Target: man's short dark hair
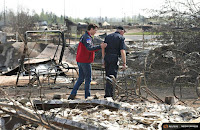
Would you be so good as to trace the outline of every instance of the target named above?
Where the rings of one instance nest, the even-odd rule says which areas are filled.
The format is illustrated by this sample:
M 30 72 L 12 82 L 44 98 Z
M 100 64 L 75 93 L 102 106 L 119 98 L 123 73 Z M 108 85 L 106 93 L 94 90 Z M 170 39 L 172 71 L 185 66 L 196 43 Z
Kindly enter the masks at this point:
M 124 28 L 125 27 L 119 26 L 116 28 L 119 30 L 124 30 L 126 32 Z
M 97 28 L 99 27 L 95 24 L 89 24 L 87 28 L 88 31 L 91 30 L 92 27 L 94 29 Z

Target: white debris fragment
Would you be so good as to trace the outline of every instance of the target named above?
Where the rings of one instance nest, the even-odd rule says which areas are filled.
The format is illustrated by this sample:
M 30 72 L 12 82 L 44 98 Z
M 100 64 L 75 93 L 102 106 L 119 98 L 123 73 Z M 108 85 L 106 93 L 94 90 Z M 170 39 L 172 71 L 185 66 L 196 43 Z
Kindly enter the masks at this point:
M 27 102 L 26 105 L 27 107 L 31 107 L 32 106 L 30 102 Z
M 91 100 L 95 98 L 91 96 L 86 99 L 87 100 Z
M 112 112 L 111 112 L 107 109 L 105 110 L 104 111 L 103 109 L 102 114 L 107 115 L 109 116 L 109 114 L 110 116 Z
M 108 97 L 104 98 L 108 101 L 113 102 L 115 101 L 111 98 L 113 97 Z
M 13 102 L 9 102 L 8 105 L 14 105 L 14 103 Z
M 159 117 L 160 113 L 156 112 L 144 112 L 142 115 L 142 116 L 147 117 Z
M 77 121 L 78 122 L 83 120 L 84 118 L 80 115 L 75 115 L 77 116 L 73 116 L 72 119 L 73 121 Z

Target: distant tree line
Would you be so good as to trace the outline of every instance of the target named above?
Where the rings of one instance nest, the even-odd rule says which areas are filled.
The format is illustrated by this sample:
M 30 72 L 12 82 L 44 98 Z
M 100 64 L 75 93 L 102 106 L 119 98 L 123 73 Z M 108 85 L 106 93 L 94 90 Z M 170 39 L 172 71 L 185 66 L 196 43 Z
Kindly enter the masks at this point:
M 38 14 L 34 11 L 31 12 L 27 9 L 19 9 L 17 13 L 12 10 L 10 10 L 6 11 L 6 24 L 9 25 L 12 23 L 13 19 L 15 20 L 21 16 L 23 15 L 24 16 L 31 18 L 33 22 L 42 21 L 47 21 L 48 24 L 54 24 L 52 23 L 59 24 L 63 24 L 64 22 L 64 15 L 58 16 L 52 12 L 46 12 L 42 9 L 41 13 L 39 14 Z M 90 22 L 97 23 L 106 21 L 109 22 L 118 22 L 135 23 L 140 23 L 144 22 L 145 17 L 139 14 L 137 15 L 124 17 L 122 18 L 113 18 L 103 17 L 99 17 L 93 18 L 95 17 L 90 17 L 82 18 L 84 19 L 79 18 L 67 17 L 71 20 L 76 23 L 79 22 Z M 0 20 L 3 20 L 4 18 L 3 13 L 5 12 L 0 12 Z M 21 20 L 23 20 L 22 18 Z
M 10 31 L 14 32 L 18 32 L 21 34 L 28 30 L 32 30 L 35 25 L 36 22 L 47 21 L 48 25 L 57 24 L 57 25 L 64 24 L 64 15 L 58 16 L 52 12 L 46 12 L 42 9 L 41 13 L 39 14 L 34 11 L 31 12 L 31 11 L 27 9 L 22 8 L 15 12 L 12 10 L 7 10 L 5 13 L 6 13 L 5 18 L 6 25 L 11 27 L 14 28 Z M 144 22 L 145 17 L 139 14 L 140 15 L 130 17 L 130 16 L 122 18 L 117 18 L 99 17 L 95 17 L 97 18 L 92 17 L 88 17 L 83 19 L 77 18 L 68 17 L 70 20 L 76 23 L 80 22 L 97 23 L 106 21 L 109 22 L 114 22 L 133 23 L 140 23 Z M 4 11 L 0 12 L 0 21 L 4 22 L 4 12 L 2 12 Z

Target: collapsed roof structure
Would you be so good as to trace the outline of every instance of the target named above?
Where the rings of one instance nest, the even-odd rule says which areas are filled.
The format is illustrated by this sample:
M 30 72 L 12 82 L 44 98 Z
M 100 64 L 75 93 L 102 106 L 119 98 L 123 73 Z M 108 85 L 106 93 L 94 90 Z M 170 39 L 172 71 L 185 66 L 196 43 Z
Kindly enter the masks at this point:
M 40 83 L 39 77 L 42 75 L 47 75 L 49 79 L 53 74 L 55 76 L 54 83 L 56 82 L 56 77 L 60 75 L 65 75 L 65 72 L 67 72 L 71 69 L 74 69 L 76 72 L 76 67 L 73 66 L 69 63 L 64 62 L 62 61 L 66 45 L 64 37 L 64 33 L 58 30 L 53 30 L 47 31 L 49 30 L 45 30 L 43 31 L 28 31 L 25 33 L 24 46 L 23 54 L 22 54 L 19 65 L 15 67 L 15 68 L 3 73 L 2 75 L 4 76 L 8 76 L 17 75 L 16 84 L 17 86 L 21 76 L 23 77 L 26 76 L 31 76 L 31 78 L 29 78 L 28 84 L 29 84 L 34 81 L 35 82 L 36 81 Z M 56 35 L 58 42 L 56 46 L 53 44 L 48 44 L 44 50 L 38 55 L 35 57 L 29 57 L 30 53 L 33 53 L 29 51 L 28 50 L 27 44 L 30 38 L 32 37 L 36 37 L 37 35 L 41 35 L 42 33 L 45 37 L 43 38 L 46 38 L 45 41 L 47 44 L 47 35 L 52 35 L 50 36 Z M 34 48 L 36 44 L 40 44 L 36 42 L 31 44 L 35 44 L 32 49 Z M 32 78 L 37 78 L 35 79 Z

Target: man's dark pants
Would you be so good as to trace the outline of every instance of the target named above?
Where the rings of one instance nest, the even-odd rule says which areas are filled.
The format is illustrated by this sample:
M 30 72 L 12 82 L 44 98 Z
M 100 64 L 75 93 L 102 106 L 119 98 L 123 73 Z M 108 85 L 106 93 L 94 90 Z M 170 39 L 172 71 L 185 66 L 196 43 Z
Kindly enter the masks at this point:
M 110 77 L 111 79 L 110 75 L 114 75 L 115 78 L 117 78 L 117 74 L 119 66 L 118 65 L 118 55 L 116 54 L 106 54 L 105 59 L 104 57 L 105 62 L 105 66 L 106 76 Z M 106 85 L 105 94 L 104 98 L 109 97 L 113 97 L 113 89 L 112 84 L 108 81 L 106 81 Z

